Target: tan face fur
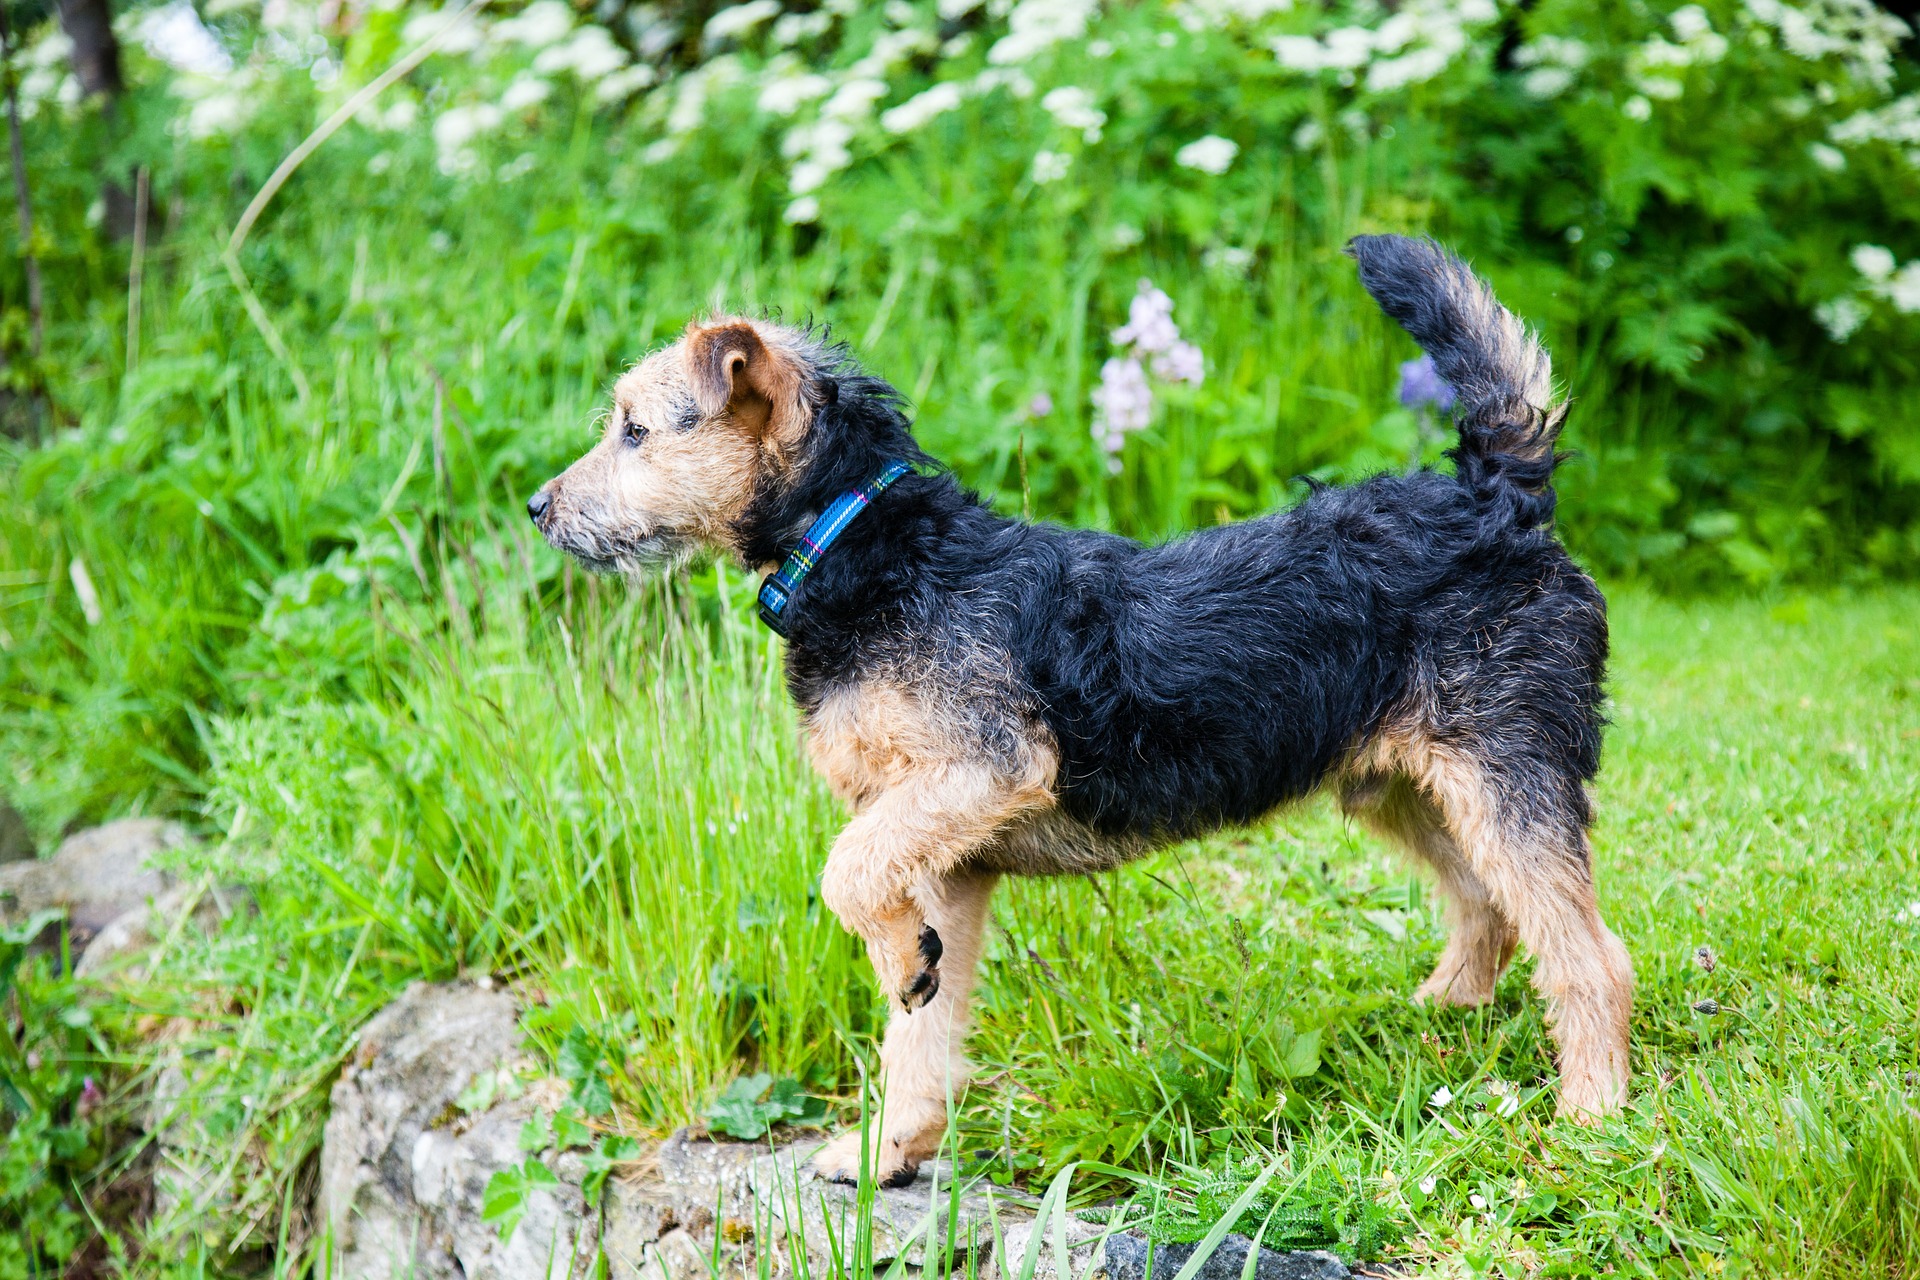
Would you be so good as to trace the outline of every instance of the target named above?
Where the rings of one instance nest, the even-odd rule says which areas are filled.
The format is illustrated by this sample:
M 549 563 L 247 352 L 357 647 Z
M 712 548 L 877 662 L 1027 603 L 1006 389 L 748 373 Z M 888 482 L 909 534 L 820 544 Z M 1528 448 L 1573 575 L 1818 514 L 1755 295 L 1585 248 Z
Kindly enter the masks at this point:
M 736 528 L 763 478 L 775 478 L 790 467 L 813 414 L 807 394 L 812 363 L 805 334 L 782 326 L 732 318 L 691 326 L 677 342 L 650 355 L 618 380 L 603 436 L 592 449 L 538 491 L 528 512 L 550 544 L 600 571 L 635 573 L 709 549 L 739 556 Z

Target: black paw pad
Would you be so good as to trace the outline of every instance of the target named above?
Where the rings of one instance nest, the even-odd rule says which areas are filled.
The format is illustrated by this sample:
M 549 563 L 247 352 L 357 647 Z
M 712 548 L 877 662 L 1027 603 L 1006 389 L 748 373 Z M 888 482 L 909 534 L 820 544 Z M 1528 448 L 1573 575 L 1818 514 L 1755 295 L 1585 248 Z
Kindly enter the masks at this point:
M 933 966 L 938 964 L 943 954 L 943 944 L 937 932 L 929 925 L 923 925 L 919 938 L 919 950 L 927 965 Z
M 915 979 L 907 992 L 902 998 L 903 1007 L 910 1012 L 917 1007 L 924 1007 L 934 999 L 940 988 L 940 975 L 938 969 L 929 969 L 921 972 Z
M 917 1166 L 907 1166 L 892 1173 L 880 1181 L 880 1186 L 890 1189 L 896 1189 L 903 1188 L 909 1185 L 916 1179 L 918 1171 Z

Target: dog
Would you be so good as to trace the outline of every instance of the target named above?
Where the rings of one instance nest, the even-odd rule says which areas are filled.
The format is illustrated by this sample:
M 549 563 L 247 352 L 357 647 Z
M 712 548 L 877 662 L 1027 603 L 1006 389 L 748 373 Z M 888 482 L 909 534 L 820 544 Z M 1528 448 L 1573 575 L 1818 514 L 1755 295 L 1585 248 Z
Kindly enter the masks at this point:
M 852 811 L 822 870 L 822 900 L 866 945 L 880 986 L 896 1007 L 882 1044 L 883 1116 L 863 1153 L 859 1133 L 841 1135 L 813 1158 L 822 1176 L 906 1185 L 937 1148 L 966 1069 L 962 1043 L 991 892 L 1000 875 L 1091 874 L 1209 830 L 1246 823 L 1319 790 L 1432 869 L 1444 899 L 1450 939 L 1415 998 L 1465 1007 L 1488 1003 L 1520 940 L 1530 948 L 1559 1054 L 1559 1113 L 1586 1121 L 1618 1111 L 1627 1095 L 1632 964 L 1597 910 L 1589 849 L 1589 784 L 1598 770 L 1608 635 L 1604 597 L 1553 536 L 1555 444 L 1565 418 L 1540 340 L 1457 258 L 1430 240 L 1362 235 L 1348 245 L 1365 289 L 1426 351 L 1455 396 L 1454 472 L 1382 475 L 1349 487 L 1316 486 L 1297 508 L 1150 546 L 1105 533 L 1026 523 L 997 515 L 920 450 L 897 392 L 816 331 L 743 317 L 698 322 L 618 379 L 602 439 L 529 501 L 529 514 L 549 543 L 593 569 L 634 575 L 711 550 L 767 572 L 787 561 L 762 594 L 762 613 L 787 636 L 786 673 L 814 765 Z

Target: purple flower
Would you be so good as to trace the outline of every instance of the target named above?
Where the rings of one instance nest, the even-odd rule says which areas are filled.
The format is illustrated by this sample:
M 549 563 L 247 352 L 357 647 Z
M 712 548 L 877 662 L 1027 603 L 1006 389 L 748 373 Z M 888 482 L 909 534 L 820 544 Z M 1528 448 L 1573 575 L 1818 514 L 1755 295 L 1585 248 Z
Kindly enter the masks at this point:
M 78 1112 L 83 1116 L 98 1108 L 105 1099 L 105 1095 L 90 1075 L 83 1078 L 83 1086 L 77 1105 Z
M 1411 409 L 1431 407 L 1442 414 L 1452 411 L 1455 398 L 1453 389 L 1439 377 L 1430 355 L 1423 354 L 1420 358 L 1401 363 L 1399 398 L 1402 404 Z
M 1026 413 L 1028 417 L 1035 419 L 1047 417 L 1053 412 L 1054 406 L 1052 398 L 1048 392 L 1042 391 L 1033 396 L 1026 407 Z

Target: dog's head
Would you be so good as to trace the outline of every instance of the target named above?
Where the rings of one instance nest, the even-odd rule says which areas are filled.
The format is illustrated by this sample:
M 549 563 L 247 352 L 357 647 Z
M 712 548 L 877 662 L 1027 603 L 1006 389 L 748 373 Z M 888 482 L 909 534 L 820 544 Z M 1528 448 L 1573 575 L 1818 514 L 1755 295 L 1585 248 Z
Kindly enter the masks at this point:
M 807 330 L 752 319 L 728 318 L 692 324 L 677 342 L 650 355 L 618 380 L 603 436 L 594 447 L 530 499 L 528 512 L 549 543 L 598 571 L 634 573 L 712 549 L 751 565 L 775 559 L 808 511 L 831 499 L 833 488 L 855 486 L 891 455 L 920 461 L 891 387 L 850 371 L 844 352 Z

